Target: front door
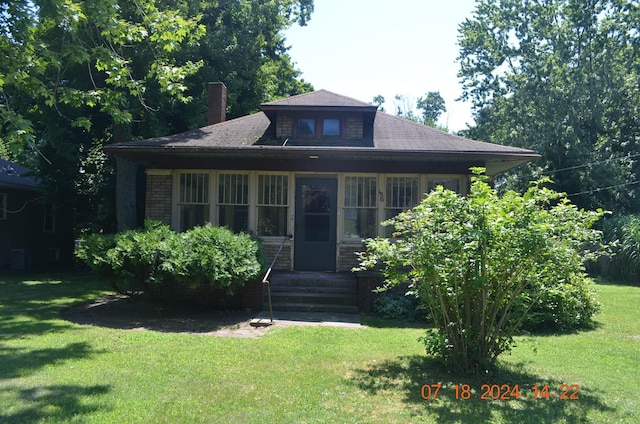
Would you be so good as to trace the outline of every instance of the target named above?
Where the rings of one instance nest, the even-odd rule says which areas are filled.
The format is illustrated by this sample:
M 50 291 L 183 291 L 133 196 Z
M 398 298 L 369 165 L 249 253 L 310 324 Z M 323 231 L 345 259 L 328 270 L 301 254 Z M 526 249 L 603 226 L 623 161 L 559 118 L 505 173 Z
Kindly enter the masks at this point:
M 336 271 L 336 231 L 337 209 L 337 179 L 309 178 L 296 178 L 294 253 L 294 269 L 302 271 Z

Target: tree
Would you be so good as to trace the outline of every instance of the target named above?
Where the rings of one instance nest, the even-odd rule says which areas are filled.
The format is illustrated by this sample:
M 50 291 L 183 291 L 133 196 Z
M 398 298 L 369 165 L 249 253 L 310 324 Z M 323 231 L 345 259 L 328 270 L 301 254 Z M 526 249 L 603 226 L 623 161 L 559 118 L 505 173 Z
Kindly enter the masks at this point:
M 0 76 L 2 106 L 0 110 L 0 153 L 24 162 L 39 173 L 45 185 L 42 196 L 55 203 L 62 213 L 73 214 L 74 206 L 86 204 L 86 198 L 77 203 L 78 186 L 89 169 L 81 167 L 94 147 L 112 141 L 123 141 L 131 138 L 133 126 L 160 107 L 154 100 L 163 96 L 179 103 L 186 103 L 192 98 L 187 95 L 185 81 L 202 66 L 202 61 L 180 60 L 176 53 L 184 46 L 198 41 L 205 31 L 199 16 L 182 14 L 177 8 L 151 0 L 124 3 L 115 1 L 19 1 L 4 4 L 0 19 L 0 51 L 4 57 L 16 59 L 1 61 Z M 100 167 L 108 172 L 112 167 Z
M 505 187 L 523 189 L 529 180 L 541 175 L 551 175 L 558 190 L 567 192 L 578 205 L 587 208 L 601 207 L 619 212 L 640 210 L 640 199 L 632 184 L 640 179 L 637 155 L 640 139 L 640 85 L 640 34 L 637 30 L 640 24 L 640 7 L 637 1 L 595 0 L 580 2 L 569 0 L 507 0 L 499 1 L 479 0 L 474 15 L 459 27 L 460 75 L 463 83 L 463 99 L 472 101 L 477 125 L 465 132 L 466 137 L 532 149 L 542 154 L 542 160 L 519 168 L 505 179 Z
M 383 105 L 385 102 L 385 97 L 380 94 L 377 95 L 373 97 L 371 104 L 376 105 L 380 111 L 384 112 L 385 110 L 383 106 Z
M 396 110 L 396 116 L 416 122 L 421 123 L 418 116 L 415 114 L 414 109 L 413 100 L 407 96 L 399 94 L 396 94 L 394 98 Z
M 380 265 L 388 287 L 408 282 L 411 293 L 419 297 L 428 310 L 437 330 L 428 332 L 425 342 L 428 353 L 439 355 L 455 366 L 468 371 L 484 371 L 494 364 L 498 356 L 512 347 L 513 339 L 529 315 L 540 306 L 540 300 L 544 298 L 555 317 L 564 317 L 568 328 L 587 324 L 598 307 L 588 286 L 589 280 L 584 272 L 583 259 L 595 257 L 593 252 L 583 250 L 586 244 L 599 242 L 600 232 L 590 228 L 604 214 L 601 210 L 593 212 L 580 210 L 560 194 L 544 187 L 545 180 L 533 183 L 523 195 L 510 191 L 500 197 L 479 175 L 473 179 L 469 196 L 464 197 L 439 187 L 414 209 L 403 213 L 385 223 L 394 226 L 396 241 L 381 238 L 366 240 L 367 253 L 361 254 L 361 270 Z
M 101 153 L 101 147 L 109 142 L 141 139 L 184 131 L 206 125 L 205 84 L 210 81 L 226 81 L 230 93 L 228 113 L 232 117 L 255 111 L 261 102 L 280 96 L 311 90 L 311 86 L 297 79 L 299 75 L 286 52 L 282 30 L 295 22 L 305 24 L 313 10 L 313 0 L 286 0 L 275 2 L 168 0 L 141 0 L 134 2 L 94 0 L 82 2 L 70 0 L 34 1 L 19 0 L 0 4 L 0 54 L 9 60 L 0 60 L 0 155 L 12 158 L 36 170 L 47 186 L 43 194 L 58 204 L 66 205 L 79 221 L 79 226 L 113 229 L 113 198 L 115 179 L 114 160 Z
M 429 92 L 423 97 L 419 97 L 415 102 L 415 108 L 413 104 L 414 101 L 407 96 L 398 94 L 395 97 L 396 115 L 415 122 L 439 129 L 443 131 L 449 131 L 446 127 L 438 125 L 437 121 L 441 114 L 446 111 L 445 102 L 438 90 L 434 92 Z M 421 111 L 421 116 L 416 114 L 415 109 L 416 108 Z
M 422 118 L 425 125 L 431 126 L 435 126 L 438 119 L 442 113 L 447 111 L 446 110 L 445 102 L 438 90 L 435 92 L 428 92 L 423 99 L 423 97 L 419 97 L 417 101 L 417 108 L 422 111 Z

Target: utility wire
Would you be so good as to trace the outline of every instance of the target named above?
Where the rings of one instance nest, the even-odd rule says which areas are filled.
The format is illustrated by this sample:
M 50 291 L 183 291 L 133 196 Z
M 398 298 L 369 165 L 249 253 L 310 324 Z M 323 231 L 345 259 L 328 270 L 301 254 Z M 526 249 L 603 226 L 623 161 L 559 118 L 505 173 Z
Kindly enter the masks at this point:
M 555 173 L 569 170 L 573 170 L 588 167 L 595 165 L 602 164 L 618 160 L 625 159 L 629 159 L 640 156 L 640 152 L 632 155 L 621 156 L 604 160 L 570 167 L 557 169 L 541 172 L 541 175 L 543 175 Z
M 634 182 L 630 182 L 622 184 L 614 185 L 606 187 L 591 190 L 579 192 L 578 193 L 568 194 L 567 197 L 577 196 L 580 195 L 587 194 L 591 194 L 602 191 L 610 189 L 623 187 L 640 183 L 640 181 L 632 181 Z

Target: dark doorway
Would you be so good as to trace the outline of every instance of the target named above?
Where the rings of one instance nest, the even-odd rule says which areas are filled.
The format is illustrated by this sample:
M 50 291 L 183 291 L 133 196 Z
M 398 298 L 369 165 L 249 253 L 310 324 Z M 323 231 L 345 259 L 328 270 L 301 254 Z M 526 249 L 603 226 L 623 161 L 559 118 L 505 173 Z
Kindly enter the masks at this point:
M 337 209 L 337 179 L 309 178 L 297 178 L 296 183 L 295 233 L 294 252 L 294 269 L 302 271 L 336 271 L 336 231 Z

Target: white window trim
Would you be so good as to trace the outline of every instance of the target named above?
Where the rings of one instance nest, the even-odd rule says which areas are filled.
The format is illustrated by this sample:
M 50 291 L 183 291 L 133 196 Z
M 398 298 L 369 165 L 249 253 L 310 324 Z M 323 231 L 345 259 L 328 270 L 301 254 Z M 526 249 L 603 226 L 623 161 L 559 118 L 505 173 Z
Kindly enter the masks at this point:
M 247 232 L 258 235 L 257 231 L 258 217 L 257 211 L 258 205 L 258 175 L 282 175 L 288 177 L 288 210 L 287 229 L 286 234 L 291 234 L 294 227 L 295 213 L 295 173 L 291 172 L 265 171 L 233 170 L 210 170 L 188 169 L 177 169 L 173 171 L 172 192 L 172 213 L 171 226 L 174 231 L 179 231 L 179 204 L 180 175 L 187 173 L 200 173 L 209 175 L 209 218 L 212 225 L 219 226 L 219 179 L 221 174 L 225 174 L 248 175 L 248 225 Z M 261 236 L 265 241 L 274 240 L 279 240 L 283 237 L 277 236 Z
M 294 227 L 295 215 L 295 174 L 290 172 L 264 171 L 252 171 L 253 177 L 253 184 L 250 176 L 250 184 L 249 188 L 250 200 L 249 215 L 250 217 L 249 224 L 251 231 L 265 241 L 276 240 L 280 240 L 285 236 L 264 236 L 259 234 L 258 229 L 258 207 L 260 206 L 258 202 L 259 196 L 259 175 L 263 175 L 267 176 L 274 175 L 287 176 L 287 186 L 288 191 L 287 196 L 287 223 L 285 233 L 286 235 L 291 234 Z
M 212 216 L 215 223 L 211 222 L 214 225 L 220 226 L 219 206 L 224 205 L 247 206 L 248 210 L 247 211 L 247 231 L 251 234 L 256 234 L 257 222 L 256 211 L 257 213 L 255 202 L 253 201 L 257 191 L 255 187 L 257 183 L 257 178 L 255 175 L 255 171 L 231 171 L 221 170 L 212 172 L 215 178 L 215 196 L 213 204 L 215 210 Z M 219 203 L 219 192 L 220 176 L 222 175 L 247 175 L 247 182 L 248 186 L 247 195 L 247 204 Z
M 376 209 L 378 225 L 376 237 L 380 235 L 383 228 L 380 224 L 380 212 L 384 205 L 384 201 L 381 201 L 380 196 L 380 182 L 383 174 L 369 173 L 342 173 L 339 178 L 338 191 L 338 215 L 337 219 L 338 235 L 337 239 L 339 242 L 350 243 L 360 243 L 366 238 L 358 237 L 349 237 L 344 234 L 344 226 L 343 211 L 347 208 L 345 205 L 346 181 L 346 177 L 374 177 L 376 180 Z
M 423 179 L 424 174 L 399 174 L 395 173 L 393 174 L 385 174 L 381 175 L 381 178 L 383 185 L 385 199 L 381 203 L 379 221 L 382 222 L 386 220 L 386 213 L 387 209 L 399 209 L 397 208 L 391 208 L 386 206 L 386 188 L 387 178 L 417 178 L 417 183 L 416 204 L 412 208 L 420 204 L 424 197 L 425 190 L 423 190 L 427 181 Z M 379 237 L 385 237 L 387 227 L 379 224 Z
M 464 175 L 458 174 L 426 174 L 424 182 L 424 190 L 425 194 L 429 194 L 429 189 L 428 185 L 429 183 L 429 179 L 435 178 L 440 179 L 440 178 L 445 179 L 458 179 L 459 193 L 460 194 L 466 193 L 466 187 L 464 183 L 465 180 Z
M 182 174 L 205 174 L 209 176 L 209 188 L 208 192 L 209 200 L 209 222 L 211 222 L 212 212 L 212 189 L 214 185 L 213 182 L 218 182 L 213 179 L 213 172 L 208 170 L 192 169 L 178 169 L 171 173 L 172 177 L 171 222 L 170 226 L 175 232 L 180 231 L 180 218 L 179 214 L 181 201 L 180 203 L 180 179 Z
M 201 173 L 209 175 L 209 194 L 210 220 L 213 225 L 219 225 L 218 206 L 219 174 L 240 174 L 249 175 L 249 190 L 248 231 L 259 236 L 267 242 L 281 240 L 281 236 L 260 236 L 257 231 L 258 227 L 258 175 L 282 175 L 288 177 L 288 220 L 286 234 L 292 234 L 295 227 L 295 190 L 297 178 L 319 177 L 336 178 L 338 182 L 336 219 L 337 243 L 361 243 L 364 238 L 356 237 L 345 237 L 344 232 L 343 212 L 345 208 L 344 199 L 346 187 L 346 177 L 374 177 L 376 181 L 376 206 L 378 225 L 377 236 L 383 237 L 385 233 L 385 227 L 379 224 L 384 220 L 386 208 L 386 177 L 418 177 L 418 196 L 416 200 L 419 204 L 427 193 L 428 183 L 429 178 L 453 178 L 458 180 L 461 193 L 467 193 L 468 177 L 462 174 L 405 174 L 391 173 L 387 174 L 375 173 L 343 173 L 293 172 L 265 171 L 178 169 L 173 171 L 172 210 L 172 220 L 171 225 L 174 230 L 179 230 L 179 189 L 180 175 L 184 173 Z

